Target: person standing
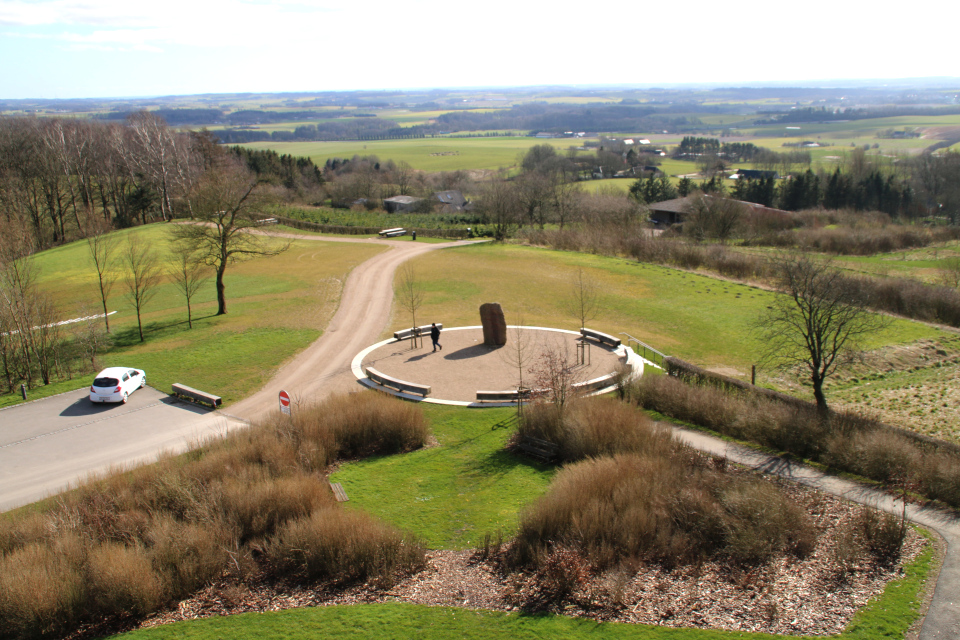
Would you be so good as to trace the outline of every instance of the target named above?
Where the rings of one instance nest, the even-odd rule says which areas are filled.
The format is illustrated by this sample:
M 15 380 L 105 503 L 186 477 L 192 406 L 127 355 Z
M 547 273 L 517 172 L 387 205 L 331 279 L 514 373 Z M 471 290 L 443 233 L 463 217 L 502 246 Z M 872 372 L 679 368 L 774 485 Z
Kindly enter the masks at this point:
M 442 350 L 442 347 L 439 343 L 440 334 L 440 330 L 434 322 L 431 327 L 430 333 L 433 346 L 433 350 L 435 353 L 438 349 Z

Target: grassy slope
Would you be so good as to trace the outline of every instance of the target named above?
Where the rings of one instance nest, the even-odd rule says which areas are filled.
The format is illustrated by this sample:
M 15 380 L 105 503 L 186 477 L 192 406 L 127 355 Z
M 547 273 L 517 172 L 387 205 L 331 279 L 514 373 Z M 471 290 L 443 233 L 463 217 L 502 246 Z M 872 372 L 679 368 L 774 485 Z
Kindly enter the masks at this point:
M 570 276 L 579 265 L 602 285 L 601 312 L 589 326 L 615 335 L 623 331 L 672 355 L 706 366 L 729 366 L 749 373 L 750 365 L 758 361 L 763 346 L 757 338 L 755 322 L 774 294 L 746 286 L 662 267 L 620 259 L 526 247 L 485 244 L 432 253 L 418 258 L 413 264 L 424 281 L 427 295 L 418 316 L 450 326 L 479 325 L 479 305 L 486 302 L 501 302 L 508 324 L 516 324 L 522 311 L 524 324 L 576 329 L 579 322 L 564 309 L 570 290 Z M 868 348 L 940 336 L 941 331 L 916 323 L 898 320 L 874 339 Z M 408 320 L 395 310 L 390 332 L 404 326 Z
M 466 548 L 478 546 L 485 533 L 495 534 L 500 529 L 506 538 L 514 533 L 520 509 L 544 492 L 554 473 L 553 466 L 539 464 L 504 451 L 505 442 L 513 432 L 510 420 L 515 414 L 513 409 L 494 409 L 472 410 L 432 405 L 423 405 L 439 445 L 404 455 L 369 459 L 344 465 L 330 480 L 342 483 L 350 499 L 349 507 L 360 508 L 416 534 L 431 548 Z
M 145 309 L 145 343 L 140 343 L 137 332 L 135 311 L 126 297 L 122 270 L 109 299 L 109 309 L 118 311 L 109 318 L 115 345 L 100 357 L 100 366 L 134 366 L 146 370 L 149 383 L 162 390 L 177 381 L 221 395 L 227 404 L 253 392 L 269 378 L 281 363 L 316 339 L 336 308 L 344 280 L 353 267 L 383 249 L 375 246 L 337 243 L 295 242 L 287 252 L 273 258 L 261 258 L 229 267 L 226 277 L 228 315 L 215 317 L 216 305 L 212 279 L 205 284 L 193 302 L 194 329 L 188 330 L 184 300 L 171 282 L 165 280 Z M 101 312 L 95 276 L 84 241 L 46 251 L 36 257 L 41 269 L 41 286 L 55 297 L 65 319 Z M 167 229 L 162 225 L 117 232 L 122 250 L 124 238 L 131 233 L 143 234 L 161 255 L 167 248 Z M 31 391 L 30 399 L 83 387 L 90 372 L 79 372 L 80 377 Z M 20 394 L 0 396 L 0 406 L 18 403 Z M 64 328 L 70 332 L 81 325 L 75 323 Z
M 114 637 L 126 640 L 196 640 L 282 638 L 289 640 L 312 639 L 345 639 L 419 638 L 425 640 L 453 638 L 480 639 L 501 637 L 519 640 L 547 638 L 578 640 L 592 638 L 635 640 L 731 640 L 735 638 L 761 640 L 783 637 L 761 634 L 604 623 L 558 616 L 492 612 L 442 607 L 429 607 L 397 603 L 303 608 L 270 613 L 258 613 L 209 618 L 140 630 Z M 907 567 L 903 578 L 888 585 L 883 595 L 856 614 L 846 631 L 836 640 L 874 640 L 880 638 L 902 638 L 918 615 L 920 591 L 930 571 L 932 552 L 928 549 L 919 559 Z

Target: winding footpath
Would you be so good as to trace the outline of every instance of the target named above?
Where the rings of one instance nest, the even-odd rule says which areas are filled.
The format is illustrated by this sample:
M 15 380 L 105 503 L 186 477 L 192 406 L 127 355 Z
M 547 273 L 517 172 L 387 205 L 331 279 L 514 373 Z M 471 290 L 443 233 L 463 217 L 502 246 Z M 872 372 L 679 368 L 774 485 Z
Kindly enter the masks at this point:
M 349 367 L 354 355 L 379 339 L 389 320 L 393 293 L 393 277 L 397 267 L 407 260 L 430 251 L 466 244 L 462 242 L 435 244 L 367 239 L 354 239 L 286 234 L 270 234 L 305 240 L 374 243 L 391 247 L 353 269 L 344 286 L 339 308 L 321 337 L 286 365 L 260 391 L 228 408 L 230 414 L 244 421 L 253 421 L 276 412 L 279 389 L 290 392 L 294 405 L 301 401 L 315 401 L 333 393 L 360 389 Z M 768 455 L 698 432 L 674 426 L 676 436 L 690 446 L 752 468 L 810 486 L 842 498 L 869 505 L 897 515 L 903 512 L 902 502 L 882 492 L 779 457 Z M 937 532 L 946 542 L 946 553 L 933 596 L 919 635 L 920 640 L 960 640 L 960 520 L 955 513 L 907 504 L 906 515 L 909 520 Z

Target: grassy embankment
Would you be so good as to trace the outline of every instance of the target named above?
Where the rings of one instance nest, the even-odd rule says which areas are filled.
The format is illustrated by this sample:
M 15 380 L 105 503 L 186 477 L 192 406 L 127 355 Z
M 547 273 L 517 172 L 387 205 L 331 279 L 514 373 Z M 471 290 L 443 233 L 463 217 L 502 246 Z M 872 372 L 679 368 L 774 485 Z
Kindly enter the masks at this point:
M 134 306 L 127 299 L 122 265 L 114 268 L 117 278 L 108 302 L 109 310 L 118 312 L 109 317 L 114 344 L 100 355 L 100 366 L 133 366 L 146 370 L 149 384 L 165 391 L 176 381 L 220 395 L 227 404 L 252 392 L 270 378 L 281 364 L 318 337 L 335 310 L 345 278 L 352 268 L 384 249 L 375 245 L 295 241 L 287 252 L 271 258 L 260 258 L 231 266 L 226 273 L 227 315 L 217 317 L 213 279 L 205 283 L 193 302 L 194 329 L 188 329 L 185 302 L 173 283 L 166 277 L 147 306 L 144 320 L 145 342 L 139 342 Z M 81 241 L 47 251 L 35 256 L 40 269 L 40 286 L 55 298 L 64 320 L 103 312 L 87 244 Z M 165 260 L 169 229 L 160 224 L 118 232 L 118 257 L 129 234 L 141 234 Z M 77 371 L 75 378 L 30 390 L 30 400 L 83 387 L 88 383 L 90 371 Z M 0 396 L 0 407 L 21 402 L 20 394 Z M 80 326 L 73 324 L 63 327 L 65 334 Z

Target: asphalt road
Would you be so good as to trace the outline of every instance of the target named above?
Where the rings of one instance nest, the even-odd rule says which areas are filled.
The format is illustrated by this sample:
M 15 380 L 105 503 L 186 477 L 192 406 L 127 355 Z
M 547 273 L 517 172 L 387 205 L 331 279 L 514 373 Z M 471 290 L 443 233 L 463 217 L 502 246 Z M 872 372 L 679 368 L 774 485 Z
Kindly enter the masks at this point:
M 146 461 L 153 461 L 162 451 L 182 451 L 192 442 L 224 431 L 236 425 L 227 418 L 203 408 L 180 402 L 148 386 L 133 393 L 127 404 L 91 404 L 88 399 L 88 388 L 9 408 L 0 411 L 0 512 L 41 499 L 93 474 Z

